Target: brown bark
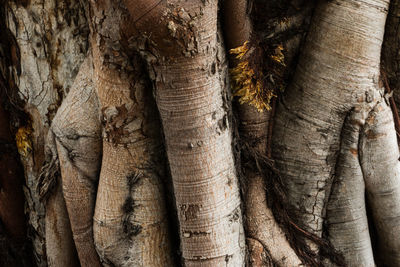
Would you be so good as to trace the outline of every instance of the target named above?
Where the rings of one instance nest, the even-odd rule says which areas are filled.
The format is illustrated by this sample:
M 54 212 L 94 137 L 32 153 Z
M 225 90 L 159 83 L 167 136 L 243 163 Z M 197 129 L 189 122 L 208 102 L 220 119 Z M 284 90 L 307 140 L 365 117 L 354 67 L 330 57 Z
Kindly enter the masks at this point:
M 45 223 L 47 263 L 50 267 L 54 267 L 58 266 L 63 267 L 76 267 L 80 266 L 78 256 L 74 244 L 72 236 L 71 228 L 66 208 L 62 190 L 62 184 L 60 180 L 56 186 L 55 190 L 46 203 L 46 212 Z
M 65 98 L 54 119 L 50 130 L 56 144 L 63 186 L 63 194 L 66 204 L 73 234 L 74 242 L 78 253 L 81 266 L 101 266 L 100 261 L 94 246 L 93 229 L 93 219 L 98 179 L 100 169 L 101 157 L 101 136 L 100 113 L 96 92 L 93 86 L 92 75 L 93 70 L 91 56 L 89 56 L 82 65 L 74 83 L 67 97 Z
M 151 87 L 147 79 L 142 62 L 129 46 L 132 39 L 131 32 L 135 30 L 121 2 L 117 1 L 91 2 L 91 40 L 94 69 L 93 78 L 100 106 L 103 131 L 103 155 L 94 218 L 94 241 L 102 263 L 107 266 L 173 266 L 172 248 L 169 236 L 163 182 L 165 178 L 163 156 L 159 120 L 154 102 L 151 98 Z

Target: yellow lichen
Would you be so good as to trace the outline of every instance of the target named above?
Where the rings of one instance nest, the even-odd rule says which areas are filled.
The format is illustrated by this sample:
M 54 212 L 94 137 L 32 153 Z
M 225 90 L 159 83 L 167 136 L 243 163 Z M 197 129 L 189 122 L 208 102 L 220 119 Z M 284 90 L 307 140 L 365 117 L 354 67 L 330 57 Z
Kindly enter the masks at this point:
M 262 74 L 255 75 L 255 71 L 250 65 L 248 60 L 244 60 L 244 56 L 248 53 L 249 49 L 247 40 L 243 45 L 230 50 L 230 53 L 236 56 L 241 62 L 230 71 L 233 83 L 233 95 L 239 97 L 239 103 L 242 104 L 246 103 L 255 107 L 259 112 L 263 112 L 263 109 L 270 110 L 270 102 L 273 96 L 277 96 L 273 93 L 274 89 L 266 89 L 262 81 L 266 77 Z M 283 46 L 279 45 L 271 56 L 271 59 L 277 63 L 284 66 Z
M 19 154 L 23 156 L 23 157 L 27 157 L 32 150 L 32 143 L 31 139 L 32 135 L 32 128 L 29 126 L 25 126 L 19 128 L 16 134 L 16 143 L 18 150 Z

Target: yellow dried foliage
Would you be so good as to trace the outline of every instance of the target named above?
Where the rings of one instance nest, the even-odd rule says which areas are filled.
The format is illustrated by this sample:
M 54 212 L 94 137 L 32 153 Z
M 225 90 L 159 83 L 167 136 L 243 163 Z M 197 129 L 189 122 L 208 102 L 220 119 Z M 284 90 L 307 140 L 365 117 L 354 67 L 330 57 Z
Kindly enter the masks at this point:
M 253 106 L 260 112 L 271 109 L 270 105 L 270 101 L 275 95 L 272 90 L 265 88 L 261 80 L 257 78 L 254 71 L 249 64 L 248 60 L 243 60 L 244 57 L 249 50 L 248 41 L 246 41 L 243 45 L 236 48 L 230 50 L 230 54 L 235 55 L 237 59 L 242 60 L 236 67 L 230 70 L 231 75 L 233 83 L 233 95 L 239 97 L 239 103 L 242 104 L 246 103 Z M 279 45 L 275 50 L 275 53 L 271 57 L 273 60 L 282 65 L 284 65 L 283 45 Z
M 32 143 L 31 139 L 32 135 L 32 128 L 29 126 L 25 126 L 19 128 L 16 134 L 16 143 L 18 150 L 19 154 L 23 156 L 23 157 L 27 157 L 32 150 Z
M 278 63 L 284 66 L 285 66 L 284 59 L 285 59 L 284 56 L 283 52 L 282 52 L 284 49 L 282 44 L 280 44 L 280 46 L 279 44 L 275 50 L 275 54 L 270 56 L 272 57 L 271 58 Z

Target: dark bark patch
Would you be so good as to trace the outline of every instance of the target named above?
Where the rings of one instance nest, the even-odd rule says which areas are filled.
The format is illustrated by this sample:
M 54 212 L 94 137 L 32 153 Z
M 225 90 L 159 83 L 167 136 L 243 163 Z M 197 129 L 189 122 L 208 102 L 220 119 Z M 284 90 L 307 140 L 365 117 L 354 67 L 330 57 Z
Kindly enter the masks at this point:
M 218 129 L 222 132 L 226 130 L 228 126 L 228 119 L 226 113 L 218 122 Z
M 137 235 L 141 232 L 142 228 L 143 227 L 138 224 L 136 224 L 129 221 L 124 221 L 123 228 L 124 233 L 130 238 Z
M 129 104 L 125 104 L 117 107 L 111 107 L 103 108 L 102 111 L 103 117 L 102 122 L 104 126 L 105 134 L 105 139 L 109 142 L 116 144 L 124 144 L 128 142 L 130 138 L 123 138 L 134 132 L 141 129 L 142 119 L 138 117 L 140 113 L 138 105 Z
M 134 209 L 134 201 L 132 197 L 130 195 L 125 201 L 122 207 L 122 209 L 125 214 L 132 213 Z
M 47 200 L 52 193 L 57 184 L 60 174 L 60 169 L 58 155 L 56 154 L 55 141 L 53 134 L 50 139 L 46 147 L 45 156 L 45 160 L 43 165 L 40 171 L 39 177 L 37 185 L 37 189 L 39 196 L 40 200 L 43 201 Z
M 383 137 L 387 135 L 386 133 L 376 133 L 376 132 L 372 130 L 368 130 L 370 131 L 367 131 L 366 135 L 367 139 L 371 140 L 381 138 L 379 137 Z
M 184 205 L 180 205 L 180 209 L 183 216 L 185 217 L 185 221 L 188 220 L 192 220 L 197 218 L 201 207 L 197 204 L 182 204 Z
M 216 64 L 214 61 L 211 66 L 211 73 L 213 76 L 216 72 Z
M 230 259 L 234 256 L 232 255 L 228 255 L 228 253 L 225 257 L 225 261 L 227 265 L 228 264 Z
M 132 218 L 134 217 L 134 211 L 136 206 L 133 197 L 132 199 L 132 195 L 134 192 L 135 186 L 136 186 L 141 176 L 141 173 L 137 171 L 132 171 L 134 172 L 129 173 L 126 178 L 127 179 L 127 183 L 129 190 L 129 194 L 121 208 L 124 213 L 124 216 L 122 224 L 123 224 L 123 231 L 129 239 L 137 235 L 141 232 L 142 228 L 142 226 L 136 223 L 132 222 Z
M 129 187 L 129 191 L 132 192 L 134 188 L 133 188 L 137 183 L 141 177 L 143 175 L 140 172 L 136 171 L 134 171 L 127 175 L 127 182 Z
M 240 216 L 240 209 L 239 207 L 235 209 L 229 216 L 229 221 L 231 222 L 235 222 L 239 220 Z

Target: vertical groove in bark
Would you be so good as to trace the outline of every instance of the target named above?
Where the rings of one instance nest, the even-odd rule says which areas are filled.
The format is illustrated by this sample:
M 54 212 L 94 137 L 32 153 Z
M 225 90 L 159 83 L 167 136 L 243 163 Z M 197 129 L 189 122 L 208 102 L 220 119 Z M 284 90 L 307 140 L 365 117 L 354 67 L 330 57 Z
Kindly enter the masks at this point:
M 65 98 L 54 119 L 50 130 L 55 137 L 57 143 L 59 163 L 60 167 L 63 187 L 63 193 L 67 208 L 75 244 L 78 253 L 81 266 L 88 266 L 92 267 L 101 266 L 99 258 L 95 249 L 93 235 L 93 218 L 97 188 L 98 178 L 101 160 L 101 134 L 100 115 L 97 97 L 92 80 L 92 61 L 90 55 L 83 64 L 67 97 Z
M 244 210 L 245 216 L 244 225 L 246 232 L 246 241 L 248 248 L 248 259 L 250 266 L 263 266 L 271 255 L 266 248 L 268 241 L 264 239 L 263 233 L 270 230 L 269 219 L 274 220 L 267 206 L 266 198 L 265 185 L 263 179 L 260 174 L 249 169 L 244 174 L 246 183 L 244 191 Z M 222 7 L 224 20 L 223 27 L 225 39 L 225 43 L 228 50 L 241 46 L 250 39 L 251 29 L 251 24 L 248 12 L 247 1 L 241 0 L 230 0 L 224 2 Z M 240 123 L 242 127 L 240 133 L 243 142 L 246 138 L 255 143 L 257 153 L 266 154 L 267 124 L 270 112 L 260 113 L 253 107 L 248 104 L 238 105 Z M 232 56 L 230 62 L 232 66 L 236 66 L 238 60 Z M 250 237 L 257 237 L 259 241 L 256 241 Z M 271 215 L 267 220 L 265 214 Z M 282 241 L 286 241 L 284 237 Z
M 292 82 L 278 106 L 273 136 L 272 153 L 282 177 L 290 205 L 287 209 L 294 223 L 304 229 L 320 237 L 325 216 L 326 201 L 329 194 L 340 143 L 340 133 L 347 112 L 360 101 L 367 104 L 380 98 L 378 90 L 380 53 L 386 15 L 389 1 L 376 0 L 362 1 L 321 1 L 315 13 L 305 45 Z M 309 243 L 315 252 L 319 251 L 319 245 Z
M 91 2 L 91 41 L 94 67 L 93 78 L 100 104 L 103 130 L 103 156 L 94 217 L 94 234 L 95 244 L 102 263 L 107 266 L 173 266 L 173 254 L 169 236 L 164 191 L 162 181 L 166 176 L 163 172 L 163 153 L 158 116 L 155 105 L 151 97 L 151 91 L 142 61 L 125 46 L 130 39 L 130 32 L 134 26 L 129 24 L 128 16 L 121 1 Z
M 168 7 L 161 4 L 135 25 L 142 34 L 146 33 L 155 58 L 147 58 L 155 79 L 157 104 L 162 119 L 168 157 L 174 186 L 180 229 L 182 255 L 186 266 L 244 266 L 244 240 L 238 183 L 235 171 L 231 142 L 231 127 L 228 117 L 229 101 L 226 97 L 226 65 L 224 56 L 221 52 L 221 39 L 217 37 L 217 0 L 211 1 L 171 1 Z M 138 17 L 137 1 L 127 3 L 128 9 L 133 17 Z M 150 20 L 159 22 L 161 27 L 151 28 L 144 23 Z
M 331 194 L 328 201 L 326 218 L 326 234 L 328 239 L 337 250 L 341 251 L 348 266 L 375 266 L 374 259 L 369 231 L 366 211 L 365 194 L 365 186 L 359 156 L 359 138 L 362 127 L 364 125 L 367 114 L 360 107 L 351 111 L 345 120 L 341 135 L 341 143 Z M 329 265 L 329 263 L 324 264 Z
M 399 152 L 392 114 L 390 107 L 383 100 L 373 109 L 366 121 L 366 124 L 362 132 L 360 144 L 361 160 L 361 165 L 363 171 L 368 201 L 371 207 L 374 225 L 377 231 L 377 255 L 381 263 L 387 266 L 399 266 L 400 262 L 400 239 L 397 234 L 400 230 L 400 173 Z
M 61 181 L 59 181 L 53 194 L 49 198 L 46 203 L 45 232 L 46 241 L 47 263 L 49 267 L 76 267 L 80 266 L 78 256 L 73 241 L 71 229 L 63 195 Z
M 251 266 L 262 266 L 267 263 L 259 260 L 265 258 L 265 253 L 277 266 L 297 266 L 302 264 L 298 257 L 287 241 L 285 233 L 277 223 L 267 202 L 267 194 L 273 193 L 272 185 L 274 182 L 270 172 L 270 163 L 266 163 L 269 153 L 267 145 L 269 139 L 271 124 L 271 112 L 267 111 L 261 113 L 248 104 L 243 104 L 238 107 L 240 122 L 240 140 L 242 148 L 242 158 L 244 181 L 245 226 L 249 249 L 249 260 Z M 259 58 L 260 54 L 253 52 L 256 56 L 250 54 L 243 60 L 250 60 L 255 71 L 261 71 L 275 81 L 267 85 L 277 90 L 280 86 L 284 87 L 284 83 L 280 80 L 293 70 L 296 56 L 303 36 L 302 29 L 307 27 L 307 20 L 313 5 L 292 1 L 272 3 L 266 3 L 259 1 L 255 1 L 251 9 L 256 31 L 252 33 L 248 13 L 250 8 L 246 1 L 240 0 L 225 1 L 223 6 L 224 30 L 228 49 L 235 48 L 242 45 L 246 41 L 250 40 L 251 48 L 268 50 L 263 52 L 264 57 L 276 56 L 274 47 L 281 45 L 284 49 L 286 67 L 274 70 L 277 66 L 267 64 L 269 58 Z M 238 59 L 230 59 L 232 67 L 237 64 Z M 252 238 L 256 238 L 259 242 L 253 242 Z M 295 11 L 296 6 L 302 7 Z M 294 5 L 288 8 L 289 3 Z M 275 202 L 279 202 L 278 198 L 274 200 Z M 268 196 L 271 202 L 272 196 Z M 279 5 L 285 7 L 280 9 Z

